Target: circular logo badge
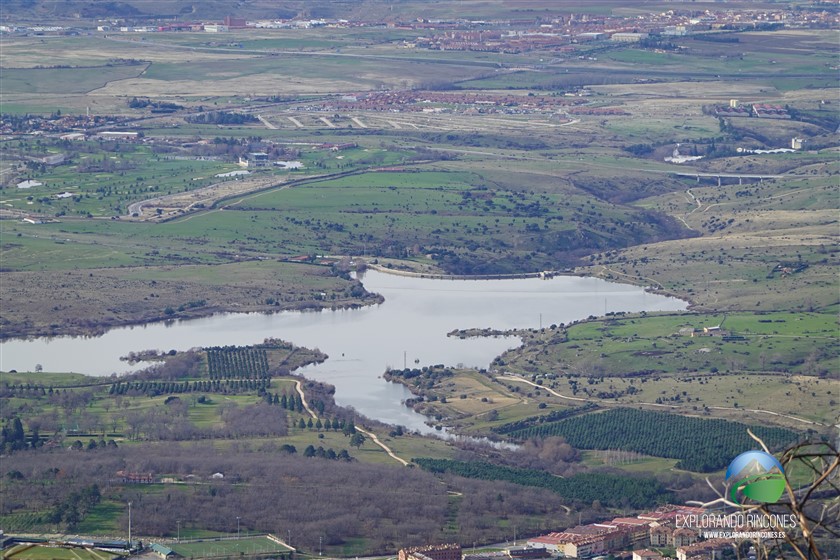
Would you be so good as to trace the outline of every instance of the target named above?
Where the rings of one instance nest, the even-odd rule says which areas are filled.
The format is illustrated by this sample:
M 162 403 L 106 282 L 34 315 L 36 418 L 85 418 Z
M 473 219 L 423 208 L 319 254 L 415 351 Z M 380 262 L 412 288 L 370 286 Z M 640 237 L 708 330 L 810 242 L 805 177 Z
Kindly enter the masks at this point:
M 726 474 L 726 481 L 731 484 L 730 497 L 733 502 L 742 503 L 744 497 L 763 503 L 774 503 L 778 501 L 785 489 L 786 482 L 783 467 L 775 457 L 763 451 L 753 450 L 738 455 L 729 465 Z

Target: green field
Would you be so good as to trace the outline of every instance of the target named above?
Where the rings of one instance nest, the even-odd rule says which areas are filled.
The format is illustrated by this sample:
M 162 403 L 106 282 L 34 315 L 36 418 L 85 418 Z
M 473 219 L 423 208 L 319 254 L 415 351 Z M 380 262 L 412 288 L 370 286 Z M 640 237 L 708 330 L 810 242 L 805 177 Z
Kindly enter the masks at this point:
M 95 67 L 73 68 L 0 68 L 0 78 L 3 83 L 3 94 L 27 93 L 38 94 L 61 93 L 86 93 L 104 86 L 110 82 L 117 81 L 138 76 L 147 68 L 146 64 L 119 65 Z
M 195 189 L 226 180 L 215 175 L 239 169 L 235 164 L 218 161 L 187 161 L 155 155 L 149 147 L 124 143 L 113 145 L 103 150 L 102 145 L 94 140 L 63 147 L 61 142 L 6 142 L 2 148 L 16 152 L 35 154 L 39 157 L 57 153 L 66 155 L 69 159 L 61 165 L 35 170 L 30 169 L 19 178 L 35 180 L 43 184 L 27 189 L 7 189 L 4 193 L 4 206 L 22 211 L 39 213 L 54 217 L 72 216 L 107 217 L 126 214 L 128 203 Z
M 704 315 L 674 315 L 625 318 L 621 316 L 569 326 L 567 339 L 540 350 L 540 370 L 526 363 L 529 350 L 513 351 L 507 361 L 525 371 L 565 371 L 579 375 L 614 376 L 618 377 L 638 374 L 707 372 L 803 374 L 824 376 L 834 369 L 838 355 L 834 343 L 838 327 L 834 313 L 724 313 Z M 722 325 L 723 336 L 709 336 L 702 329 Z
M 255 537 L 231 538 L 223 540 L 208 540 L 186 543 L 169 543 L 165 545 L 173 550 L 182 557 L 200 559 L 200 558 L 233 557 L 241 555 L 251 556 L 276 555 L 289 552 L 293 550 L 267 537 Z

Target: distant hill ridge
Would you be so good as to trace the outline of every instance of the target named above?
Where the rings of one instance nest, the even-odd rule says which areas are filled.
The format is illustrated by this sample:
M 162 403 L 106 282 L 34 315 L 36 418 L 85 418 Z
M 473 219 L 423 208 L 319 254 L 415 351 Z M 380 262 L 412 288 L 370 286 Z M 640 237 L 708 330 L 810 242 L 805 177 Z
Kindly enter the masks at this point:
M 69 0 L 62 2 L 43 0 L 4 0 L 4 20 L 15 22 L 25 20 L 42 20 L 120 18 L 131 20 L 145 20 L 162 18 L 184 20 L 220 20 L 229 15 L 253 19 L 330 18 L 357 18 L 361 11 L 376 17 L 384 15 L 389 11 L 383 2 L 371 2 L 367 0 L 287 0 L 279 2 L 268 0 L 252 0 L 236 3 L 219 0 L 204 0 L 197 2 L 186 0 L 139 0 L 90 2 L 82 0 Z

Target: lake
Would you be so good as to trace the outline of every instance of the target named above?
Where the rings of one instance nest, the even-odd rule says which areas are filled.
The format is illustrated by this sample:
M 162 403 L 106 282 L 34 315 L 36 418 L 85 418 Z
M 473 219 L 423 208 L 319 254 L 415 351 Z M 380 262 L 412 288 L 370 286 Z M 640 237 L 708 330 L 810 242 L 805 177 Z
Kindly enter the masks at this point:
M 357 309 L 314 312 L 284 312 L 273 314 L 222 314 L 206 318 L 113 329 L 98 337 L 62 337 L 7 341 L 0 344 L 0 370 L 33 371 L 38 363 L 45 371 L 74 372 L 103 376 L 128 372 L 138 368 L 118 359 L 130 352 L 148 349 L 183 350 L 201 346 L 257 344 L 267 338 L 277 338 L 310 348 L 317 348 L 329 355 L 327 362 L 297 370 L 307 377 L 335 385 L 337 404 L 351 406 L 365 416 L 429 433 L 425 418 L 400 404 L 412 395 L 401 385 L 389 383 L 380 378 L 386 368 L 419 367 L 436 364 L 487 367 L 496 356 L 520 343 L 516 338 L 484 338 L 463 340 L 445 335 L 454 329 L 475 327 L 501 329 L 546 327 L 612 312 L 669 311 L 686 310 L 686 301 L 649 293 L 638 287 L 608 282 L 601 279 L 561 276 L 552 279 L 482 280 L 447 280 L 414 278 L 369 271 L 361 279 L 367 290 L 384 295 L 384 304 Z

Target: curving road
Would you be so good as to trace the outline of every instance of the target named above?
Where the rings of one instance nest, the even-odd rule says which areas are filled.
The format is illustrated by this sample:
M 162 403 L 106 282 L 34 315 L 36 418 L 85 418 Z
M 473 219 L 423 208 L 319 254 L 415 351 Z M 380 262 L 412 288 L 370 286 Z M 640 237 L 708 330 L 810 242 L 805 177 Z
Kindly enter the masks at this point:
M 506 373 L 495 378 L 511 381 L 521 382 L 546 391 L 557 397 L 564 399 L 582 402 L 595 402 L 607 406 L 618 406 L 641 405 L 679 410 L 678 406 L 646 402 L 638 402 L 622 404 L 596 399 L 572 397 L 558 393 L 552 389 L 535 383 L 513 374 Z M 713 406 L 709 406 L 708 409 L 724 410 L 744 412 L 761 413 L 789 419 L 806 424 L 824 426 L 825 424 L 786 414 L 779 413 L 762 409 L 753 409 Z
M 404 466 L 408 466 L 409 462 L 396 455 L 387 445 L 380 441 L 376 435 L 372 432 L 357 426 L 356 430 L 360 432 L 370 439 L 375 444 L 381 448 L 392 458 L 400 463 Z M 303 406 L 307 413 L 311 416 L 313 420 L 317 420 L 319 418 L 309 406 L 306 400 L 302 385 L 300 381 L 296 379 L 295 385 Z

